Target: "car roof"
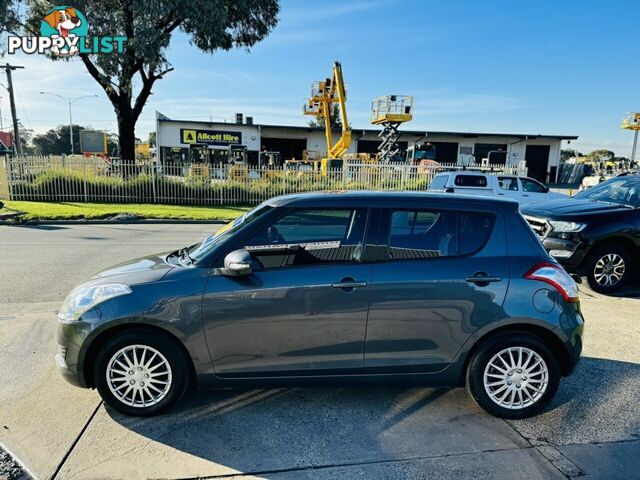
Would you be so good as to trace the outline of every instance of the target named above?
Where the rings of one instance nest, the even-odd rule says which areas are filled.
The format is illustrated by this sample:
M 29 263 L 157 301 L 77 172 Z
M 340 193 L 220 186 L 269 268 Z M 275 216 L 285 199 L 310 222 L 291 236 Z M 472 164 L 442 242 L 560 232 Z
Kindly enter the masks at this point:
M 500 175 L 501 177 L 504 176 L 526 178 L 530 177 L 520 176 L 515 174 L 511 174 L 499 171 L 487 172 L 468 170 L 453 170 L 451 171 L 441 172 L 436 175 L 450 174 L 463 175 L 488 176 L 492 175 L 496 176 Z
M 324 206 L 352 206 L 357 205 L 361 206 L 382 207 L 388 206 L 417 207 L 437 206 L 443 208 L 455 208 L 488 210 L 498 208 L 504 208 L 508 210 L 517 210 L 519 204 L 514 200 L 507 198 L 483 197 L 476 195 L 471 195 L 417 191 L 383 191 L 356 190 L 352 191 L 333 191 L 302 193 L 279 196 L 271 199 L 265 203 L 275 207 Z

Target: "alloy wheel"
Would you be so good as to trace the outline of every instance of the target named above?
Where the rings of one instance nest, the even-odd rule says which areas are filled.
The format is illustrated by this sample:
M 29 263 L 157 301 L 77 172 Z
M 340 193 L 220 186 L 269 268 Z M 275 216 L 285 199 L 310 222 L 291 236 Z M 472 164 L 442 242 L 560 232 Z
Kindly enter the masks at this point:
M 610 253 L 601 257 L 595 264 L 593 275 L 596 282 L 603 287 L 610 287 L 616 285 L 623 277 L 625 273 L 626 267 L 624 259 L 619 255 L 615 253 Z
M 484 388 L 490 399 L 499 406 L 509 409 L 522 409 L 534 404 L 545 394 L 549 380 L 548 368 L 543 358 L 533 350 L 526 347 L 516 346 L 507 348 L 494 355 L 488 363 L 484 371 Z
M 162 353 L 154 348 L 144 345 L 129 345 L 117 351 L 109 360 L 106 371 L 107 384 L 112 394 L 120 401 L 128 406 L 142 408 L 158 404 L 168 393 L 172 384 L 172 372 L 170 364 Z

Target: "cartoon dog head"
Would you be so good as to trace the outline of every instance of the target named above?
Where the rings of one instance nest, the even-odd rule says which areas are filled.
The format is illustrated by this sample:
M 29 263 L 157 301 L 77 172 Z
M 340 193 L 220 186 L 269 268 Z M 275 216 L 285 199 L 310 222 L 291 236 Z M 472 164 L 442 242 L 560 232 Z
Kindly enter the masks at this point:
M 77 16 L 75 7 L 74 9 L 69 7 L 62 10 L 56 10 L 44 17 L 44 21 L 59 32 L 61 37 L 66 37 L 69 35 L 69 31 L 79 27 L 82 23 L 81 19 Z

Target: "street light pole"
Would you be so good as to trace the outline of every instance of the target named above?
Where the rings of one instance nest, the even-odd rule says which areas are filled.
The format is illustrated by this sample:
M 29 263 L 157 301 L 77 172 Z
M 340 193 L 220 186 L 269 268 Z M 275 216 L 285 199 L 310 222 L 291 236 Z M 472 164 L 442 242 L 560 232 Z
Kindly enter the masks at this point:
M 94 98 L 99 96 L 95 94 L 72 98 L 73 97 L 65 97 L 54 93 L 41 91 L 40 94 L 43 94 L 55 96 L 67 102 L 69 110 L 69 119 L 70 151 L 72 156 L 74 153 L 73 132 L 72 111 L 72 104 L 79 100 L 86 98 Z
M 69 115 L 69 129 L 70 137 L 71 155 L 75 154 L 74 153 L 73 134 L 72 109 L 71 106 L 71 102 L 72 103 L 70 98 L 68 99 Z

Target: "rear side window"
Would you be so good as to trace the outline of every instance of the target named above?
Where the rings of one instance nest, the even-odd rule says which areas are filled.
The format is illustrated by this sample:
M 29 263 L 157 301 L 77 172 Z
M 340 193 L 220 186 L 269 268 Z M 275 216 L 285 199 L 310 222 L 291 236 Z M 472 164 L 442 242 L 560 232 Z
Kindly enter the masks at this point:
M 458 175 L 455 179 L 454 185 L 464 187 L 487 187 L 487 181 L 486 177 L 479 175 Z
M 466 255 L 471 254 L 481 249 L 488 240 L 492 232 L 495 221 L 495 215 L 487 213 L 473 212 L 460 212 L 459 233 L 459 255 Z
M 396 210 L 391 213 L 388 260 L 409 260 L 469 255 L 479 250 L 487 241 L 491 234 L 496 217 L 490 213 L 415 210 Z
M 429 187 L 429 189 L 444 189 L 448 180 L 449 176 L 447 175 L 436 175 L 433 179 Z

